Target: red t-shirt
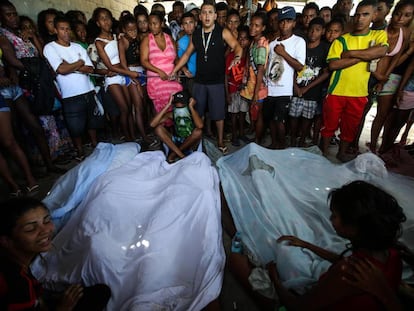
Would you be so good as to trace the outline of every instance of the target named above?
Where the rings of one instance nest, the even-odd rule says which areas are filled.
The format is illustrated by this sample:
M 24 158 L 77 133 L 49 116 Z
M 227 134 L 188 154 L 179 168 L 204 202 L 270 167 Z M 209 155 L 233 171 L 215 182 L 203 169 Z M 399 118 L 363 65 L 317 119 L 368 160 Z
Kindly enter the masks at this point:
M 382 271 L 390 287 L 396 292 L 397 292 L 401 280 L 402 270 L 402 263 L 399 252 L 395 249 L 389 249 L 389 255 L 388 260 L 384 263 L 381 262 L 372 257 L 368 256 L 357 251 L 350 256 L 362 259 L 363 258 L 367 258 L 377 267 Z M 363 293 L 363 294 L 345 297 L 334 304 L 324 309 L 325 310 L 345 311 L 356 310 L 367 310 L 371 311 L 380 310 L 384 310 L 384 308 L 380 302 L 373 296 L 368 293 Z M 324 278 L 323 274 L 320 278 Z
M 26 273 L 21 267 L 7 259 L 0 261 L 1 266 L 0 277 L 0 310 L 16 311 L 21 310 L 38 310 L 40 307 L 39 300 L 43 292 L 42 286 L 33 276 L 30 272 Z
M 227 55 L 226 60 L 226 74 L 228 78 L 228 91 L 230 94 L 234 93 L 238 90 L 240 85 L 242 84 L 246 65 L 246 58 L 244 57 L 241 59 L 239 64 L 234 66 L 233 67 L 229 69 L 230 65 L 234 58 L 235 54 L 234 52 L 231 52 Z

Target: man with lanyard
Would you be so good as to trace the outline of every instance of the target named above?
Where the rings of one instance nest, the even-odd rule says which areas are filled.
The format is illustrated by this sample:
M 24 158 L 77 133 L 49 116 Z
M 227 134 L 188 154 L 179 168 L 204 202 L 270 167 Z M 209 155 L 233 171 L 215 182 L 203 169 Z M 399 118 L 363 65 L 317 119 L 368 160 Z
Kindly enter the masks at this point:
M 205 1 L 201 7 L 201 11 L 200 18 L 202 26 L 194 32 L 188 48 L 178 62 L 171 74 L 174 76 L 182 66 L 186 64 L 193 51 L 197 51 L 197 71 L 193 91 L 193 96 L 196 101 L 196 108 L 199 115 L 203 117 L 207 106 L 211 119 L 216 121 L 218 136 L 218 148 L 223 154 L 227 154 L 227 148 L 224 144 L 223 140 L 225 111 L 225 89 L 224 85 L 225 69 L 225 42 L 235 53 L 235 57 L 230 67 L 239 63 L 242 55 L 242 49 L 229 30 L 221 27 L 215 22 L 217 18 L 214 2 Z

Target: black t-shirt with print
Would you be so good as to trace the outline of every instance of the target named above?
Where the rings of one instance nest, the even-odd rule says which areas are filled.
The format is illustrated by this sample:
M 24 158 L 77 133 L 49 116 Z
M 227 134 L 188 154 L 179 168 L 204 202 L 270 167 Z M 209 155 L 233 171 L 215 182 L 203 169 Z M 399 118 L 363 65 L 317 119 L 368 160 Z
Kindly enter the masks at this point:
M 323 73 L 323 69 L 327 67 L 327 63 L 326 60 L 329 49 L 329 44 L 322 41 L 317 47 L 313 48 L 307 48 L 306 53 L 306 60 L 304 69 L 298 74 L 296 83 L 301 87 L 308 85 L 320 75 Z M 303 95 L 304 99 L 309 100 L 320 101 L 322 98 L 322 89 L 325 83 L 321 83 L 311 89 Z

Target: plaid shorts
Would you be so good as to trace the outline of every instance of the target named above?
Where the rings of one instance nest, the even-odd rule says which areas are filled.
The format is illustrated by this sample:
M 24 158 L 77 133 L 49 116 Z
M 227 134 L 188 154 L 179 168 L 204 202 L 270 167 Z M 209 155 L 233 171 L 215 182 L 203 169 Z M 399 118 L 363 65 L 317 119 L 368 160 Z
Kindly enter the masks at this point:
M 294 117 L 302 117 L 308 119 L 312 119 L 315 115 L 317 107 L 317 101 L 307 100 L 303 98 L 297 97 L 292 97 L 290 106 L 289 111 L 289 116 Z

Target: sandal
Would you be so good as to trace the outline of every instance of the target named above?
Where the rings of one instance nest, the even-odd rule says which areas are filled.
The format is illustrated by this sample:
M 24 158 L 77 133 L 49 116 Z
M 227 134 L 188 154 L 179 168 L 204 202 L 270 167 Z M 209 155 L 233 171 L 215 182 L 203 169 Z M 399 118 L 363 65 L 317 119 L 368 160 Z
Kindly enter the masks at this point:
M 75 157 L 75 159 L 77 162 L 81 162 L 85 159 L 85 155 L 79 155 Z
M 17 198 L 23 196 L 23 194 L 22 190 L 18 189 L 17 191 L 13 192 L 12 192 L 9 194 L 10 198 Z
M 37 184 L 31 187 L 27 186 L 26 189 L 27 194 L 30 195 L 38 192 L 39 190 L 39 185 Z
M 228 149 L 227 146 L 218 146 L 218 149 L 223 153 L 221 154 L 226 155 L 228 153 Z

